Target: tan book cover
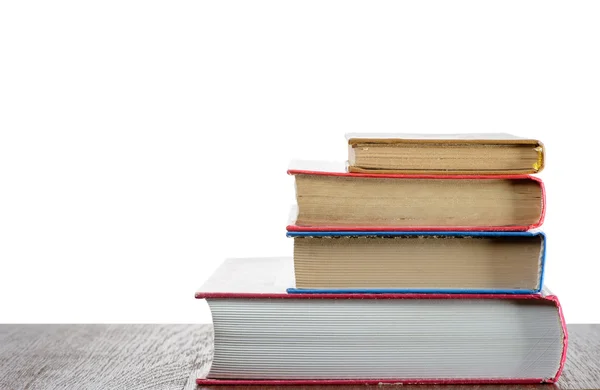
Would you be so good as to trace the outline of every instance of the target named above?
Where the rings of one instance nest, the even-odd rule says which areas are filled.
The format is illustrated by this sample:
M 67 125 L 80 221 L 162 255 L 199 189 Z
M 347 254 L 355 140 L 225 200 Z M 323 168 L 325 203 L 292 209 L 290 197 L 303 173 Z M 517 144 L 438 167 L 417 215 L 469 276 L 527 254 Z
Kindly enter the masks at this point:
M 372 173 L 431 174 L 470 174 L 477 175 L 490 174 L 530 174 L 539 172 L 543 169 L 545 150 L 543 144 L 537 140 L 517 137 L 513 135 L 502 133 L 476 134 L 397 134 L 375 133 L 351 133 L 346 135 L 348 143 L 348 171 L 358 173 Z

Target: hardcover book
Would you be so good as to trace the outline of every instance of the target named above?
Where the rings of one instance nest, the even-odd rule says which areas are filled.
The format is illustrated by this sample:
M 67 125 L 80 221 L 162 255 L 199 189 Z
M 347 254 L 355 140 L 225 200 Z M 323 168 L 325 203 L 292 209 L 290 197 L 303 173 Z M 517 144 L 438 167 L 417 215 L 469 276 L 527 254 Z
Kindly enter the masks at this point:
M 545 208 L 545 196 L 543 182 L 538 178 L 527 175 L 487 175 L 481 176 L 459 175 L 412 175 L 347 173 L 341 164 L 313 162 L 293 162 L 289 174 L 295 177 L 298 212 L 296 218 L 287 228 L 291 231 L 428 231 L 525 231 L 542 225 Z
M 350 172 L 371 173 L 441 174 L 520 174 L 537 173 L 544 168 L 544 148 L 541 141 L 517 137 L 509 134 L 461 134 L 431 135 L 415 134 L 366 134 L 355 133 L 346 135 L 348 142 L 348 160 Z
M 538 293 L 542 289 L 546 238 L 542 232 L 288 232 L 288 236 L 294 238 L 294 258 L 295 288 L 288 289 L 289 293 L 499 293 L 518 293 L 525 294 Z
M 538 295 L 467 294 L 287 294 L 285 290 L 294 281 L 292 258 L 228 259 L 196 294 L 196 298 L 206 299 L 212 312 L 215 336 L 214 358 L 207 378 L 197 378 L 199 385 L 274 385 L 416 383 L 553 383 L 560 377 L 566 354 L 567 333 L 560 305 L 556 297 L 545 291 Z

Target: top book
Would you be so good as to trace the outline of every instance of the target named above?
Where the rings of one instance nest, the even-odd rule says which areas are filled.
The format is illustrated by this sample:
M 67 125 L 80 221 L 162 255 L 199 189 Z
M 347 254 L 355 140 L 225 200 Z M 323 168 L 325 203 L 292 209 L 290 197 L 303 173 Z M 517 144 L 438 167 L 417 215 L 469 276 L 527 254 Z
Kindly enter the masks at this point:
M 522 138 L 503 133 L 493 134 L 396 134 L 374 133 L 351 133 L 346 135 L 348 142 L 348 171 L 358 173 L 380 173 L 425 174 L 467 174 L 479 175 L 502 174 L 528 174 L 540 172 L 544 165 L 544 148 L 542 143 L 537 140 Z

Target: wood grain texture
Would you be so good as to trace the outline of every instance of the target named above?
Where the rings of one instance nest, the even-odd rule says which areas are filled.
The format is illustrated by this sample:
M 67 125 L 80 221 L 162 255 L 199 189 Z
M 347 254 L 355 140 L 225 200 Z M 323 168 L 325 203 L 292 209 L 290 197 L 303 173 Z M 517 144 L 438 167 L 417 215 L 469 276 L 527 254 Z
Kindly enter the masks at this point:
M 212 327 L 208 325 L 1 325 L 0 330 L 0 389 L 148 389 L 179 390 L 183 388 L 193 368 L 206 364 L 201 359 L 201 347 L 212 343 Z
M 223 390 L 224 387 L 196 387 L 195 378 L 206 376 L 210 367 L 213 350 L 212 326 L 208 325 L 0 325 L 0 389 L 178 389 L 193 390 L 208 389 Z M 384 385 L 384 389 L 450 389 L 454 390 L 573 389 L 600 389 L 600 325 L 569 325 L 570 342 L 567 362 L 562 377 L 556 385 L 523 386 L 404 386 Z M 278 386 L 236 386 L 235 390 L 257 390 L 261 389 L 282 390 L 327 390 L 377 388 L 381 386 Z

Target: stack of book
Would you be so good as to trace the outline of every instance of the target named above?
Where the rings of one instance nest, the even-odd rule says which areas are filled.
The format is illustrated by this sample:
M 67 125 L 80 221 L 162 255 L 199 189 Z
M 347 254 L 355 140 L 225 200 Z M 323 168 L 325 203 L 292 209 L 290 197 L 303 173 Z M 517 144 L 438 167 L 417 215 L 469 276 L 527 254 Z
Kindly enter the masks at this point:
M 543 169 L 544 149 L 540 142 L 504 134 L 490 135 L 420 136 L 376 134 L 348 136 L 349 155 L 347 165 L 298 162 L 287 172 L 295 177 L 297 205 L 295 220 L 286 229 L 294 241 L 294 258 L 227 259 L 195 296 L 207 300 L 213 316 L 215 337 L 214 358 L 207 378 L 198 378 L 198 384 L 298 384 L 457 383 L 552 383 L 559 377 L 566 357 L 567 333 L 559 301 L 543 287 L 546 236 L 537 229 L 543 222 L 545 207 L 544 185 L 540 179 L 529 175 Z

